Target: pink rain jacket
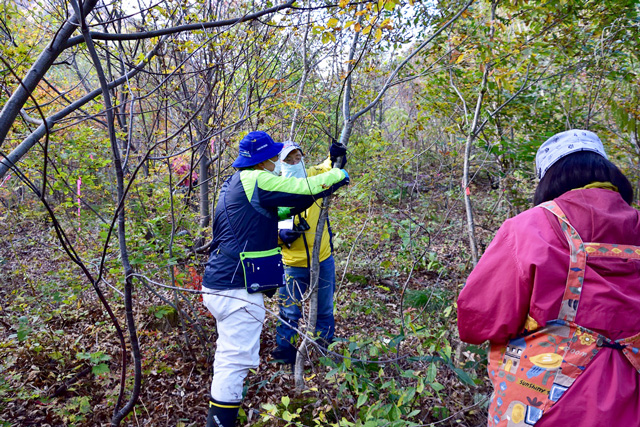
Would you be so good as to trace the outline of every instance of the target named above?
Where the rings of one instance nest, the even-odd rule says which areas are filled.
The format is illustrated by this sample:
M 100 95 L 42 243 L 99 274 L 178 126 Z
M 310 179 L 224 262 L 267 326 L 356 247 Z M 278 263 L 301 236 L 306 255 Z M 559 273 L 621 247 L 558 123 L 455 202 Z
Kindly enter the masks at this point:
M 458 324 L 460 339 L 476 345 L 488 340 L 494 343 L 505 343 L 520 333 L 528 314 L 541 325 L 557 317 L 566 283 L 569 260 L 569 247 L 556 218 L 544 208 L 534 208 L 504 222 L 471 275 L 458 298 Z M 603 348 L 559 401 L 536 423 L 536 427 L 544 427 L 568 425 L 579 427 L 600 426 L 640 426 L 640 376 L 620 350 Z M 589 259 L 576 320 L 578 324 L 616 340 L 640 333 L 640 261 L 601 257 Z M 628 205 L 617 192 L 597 188 L 570 191 L 555 200 L 585 242 L 611 243 L 640 246 L 640 213 Z

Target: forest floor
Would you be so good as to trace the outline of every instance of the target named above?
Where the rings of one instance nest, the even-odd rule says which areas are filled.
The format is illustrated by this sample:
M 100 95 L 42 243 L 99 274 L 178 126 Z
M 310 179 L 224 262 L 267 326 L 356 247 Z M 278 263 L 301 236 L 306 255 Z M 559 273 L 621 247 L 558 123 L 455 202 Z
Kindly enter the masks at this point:
M 33 285 L 41 271 L 62 271 L 56 263 L 48 260 L 51 248 L 41 241 L 42 233 L 38 230 L 23 230 L 23 242 L 29 242 L 20 250 L 5 240 L 0 247 L 3 272 L 12 272 L 4 277 L 0 292 L 2 303 L 0 318 L 3 328 L 0 334 L 0 357 L 3 361 L 0 379 L 0 416 L 4 426 L 108 425 L 119 386 L 120 356 L 119 343 L 102 307 L 91 289 L 87 289 L 71 304 L 53 284 L 46 295 Z M 206 340 L 199 340 L 192 330 L 186 332 L 149 312 L 158 303 L 141 291 L 136 297 L 135 313 L 143 357 L 142 366 L 144 377 L 139 403 L 123 425 L 183 426 L 203 425 L 207 410 L 207 393 L 211 378 L 211 357 L 215 350 L 215 322 L 208 313 L 195 306 Z M 285 367 L 271 362 L 269 353 L 275 346 L 275 318 L 269 315 L 262 336 L 260 367 L 249 374 L 247 394 L 243 404 L 245 425 L 286 425 L 275 416 L 264 415 L 262 403 L 281 404 L 282 395 L 291 397 L 291 408 L 313 416 L 325 411 L 327 420 L 354 419 L 358 412 L 354 399 L 338 396 L 335 380 L 326 376 L 332 368 L 327 361 L 320 364 L 318 351 L 313 352 L 306 366 L 307 389 L 301 393 L 295 390 L 292 372 Z M 346 282 L 336 297 L 336 335 L 340 341 L 331 348 L 336 356 L 349 346 L 349 337 L 390 337 L 399 332 L 396 292 L 385 283 Z M 423 400 L 425 406 L 413 420 L 420 420 L 424 424 L 470 426 L 481 425 L 484 419 L 473 397 L 483 390 L 473 390 L 462 384 L 449 369 L 438 369 L 437 380 L 445 388 Z M 378 363 L 390 378 L 406 369 L 426 372 L 429 362 L 410 362 L 408 357 L 417 355 L 409 338 L 399 350 L 388 355 L 389 363 Z M 91 358 L 80 359 L 78 354 L 108 354 L 108 372 L 95 374 Z M 428 276 L 415 275 L 413 281 L 428 280 Z M 274 312 L 278 309 L 272 301 L 266 305 Z M 124 318 L 123 309 L 115 312 L 119 320 Z M 315 425 L 300 419 L 297 425 Z M 20 333 L 26 334 L 22 341 L 17 339 Z M 132 376 L 130 360 L 128 372 Z M 61 257 L 65 269 L 69 268 Z
M 486 424 L 487 383 L 484 376 L 486 349 L 458 345 L 454 302 L 459 286 L 464 280 L 461 256 L 439 256 L 433 267 L 412 270 L 410 279 L 406 271 L 390 276 L 370 273 L 379 269 L 378 251 L 364 242 L 359 263 L 352 262 L 344 279 L 342 273 L 348 253 L 344 250 L 337 252 L 336 343 L 329 358 L 322 358 L 318 350 L 312 352 L 305 366 L 306 390 L 296 391 L 292 371 L 271 361 L 270 352 L 275 346 L 275 317 L 269 313 L 262 333 L 260 366 L 249 374 L 239 425 L 274 426 L 358 425 L 375 426 L 478 426 Z M 95 292 L 59 246 L 48 224 L 24 220 L 16 228 L 2 230 L 0 247 L 0 426 L 108 426 L 119 394 L 122 357 L 118 336 Z M 200 426 L 205 424 L 216 336 L 215 321 L 194 293 L 179 300 L 189 318 L 176 317 L 156 295 L 175 302 L 173 292 L 141 286 L 137 281 L 134 296 L 134 313 L 141 349 L 143 378 L 139 402 L 121 426 Z M 199 257 L 191 270 L 186 264 L 175 267 L 185 273 L 184 287 L 198 288 L 205 257 Z M 126 323 L 122 299 L 110 286 L 100 285 L 123 328 Z M 128 353 L 124 404 L 133 386 L 133 361 Z M 440 241 L 428 242 L 435 254 L 448 252 L 444 234 Z M 372 415 L 378 417 L 377 423 L 355 423 Z M 272 299 L 265 304 L 272 313 L 277 313 L 277 304 Z

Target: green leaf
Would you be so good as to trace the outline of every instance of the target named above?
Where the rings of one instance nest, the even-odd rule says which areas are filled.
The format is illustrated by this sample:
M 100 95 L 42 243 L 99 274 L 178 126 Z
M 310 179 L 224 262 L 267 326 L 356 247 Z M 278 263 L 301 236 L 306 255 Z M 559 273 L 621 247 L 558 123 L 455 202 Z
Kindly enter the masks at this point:
M 405 337 L 404 333 L 401 333 L 393 338 L 389 343 L 389 347 L 394 348 L 396 348 L 399 344 L 400 342 L 404 341 Z M 390 289 L 385 289 L 388 290 Z
M 92 372 L 94 375 L 98 375 L 105 374 L 110 372 L 110 369 L 108 365 L 104 363 L 101 363 L 97 365 L 92 367 Z
M 30 326 L 28 322 L 28 318 L 27 316 L 23 316 L 19 318 L 19 325 L 17 331 L 17 337 L 20 342 L 24 341 L 33 330 Z
M 274 411 L 276 410 L 276 406 L 272 404 L 268 403 L 261 405 L 263 409 L 267 411 L 268 412 Z M 266 418 L 269 419 L 269 417 Z
M 475 385 L 475 383 L 470 375 L 466 372 L 460 368 L 454 368 L 453 370 L 461 381 L 466 384 L 471 386 Z
M 96 352 L 90 355 L 90 359 L 91 363 L 96 364 L 100 362 L 107 361 L 111 359 L 111 356 L 101 351 Z
M 437 370 L 436 365 L 433 363 L 432 362 L 427 370 L 427 376 L 426 374 L 427 382 L 430 383 L 431 383 L 436 380 L 434 379 L 436 378 Z
M 357 406 L 358 408 L 364 404 L 367 400 L 368 399 L 368 395 L 366 393 L 359 395 L 357 402 Z
M 389 419 L 390 421 L 394 421 L 399 420 L 401 416 L 401 412 L 399 408 L 395 405 L 393 405 L 388 414 Z
M 438 392 L 445 388 L 443 385 L 437 382 L 435 382 L 431 384 L 431 387 L 437 392 Z
M 88 396 L 83 396 L 78 399 L 79 409 L 82 414 L 86 414 L 90 412 L 91 410 L 91 406 L 90 401 Z
M 347 357 L 343 359 L 343 363 L 346 368 L 349 369 L 351 366 L 351 359 L 348 357 Z
M 282 396 L 281 401 L 285 408 L 289 408 L 288 407 L 290 403 L 290 398 L 287 396 Z

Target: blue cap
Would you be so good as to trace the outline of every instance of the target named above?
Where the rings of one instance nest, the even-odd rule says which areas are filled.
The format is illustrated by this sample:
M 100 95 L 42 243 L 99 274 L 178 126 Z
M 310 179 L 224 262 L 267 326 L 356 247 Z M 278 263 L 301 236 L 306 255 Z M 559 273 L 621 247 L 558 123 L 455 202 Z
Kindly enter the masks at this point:
M 272 138 L 264 131 L 252 131 L 243 138 L 239 144 L 239 155 L 232 165 L 233 167 L 240 168 L 253 166 L 278 155 L 283 148 L 283 144 L 274 142 Z

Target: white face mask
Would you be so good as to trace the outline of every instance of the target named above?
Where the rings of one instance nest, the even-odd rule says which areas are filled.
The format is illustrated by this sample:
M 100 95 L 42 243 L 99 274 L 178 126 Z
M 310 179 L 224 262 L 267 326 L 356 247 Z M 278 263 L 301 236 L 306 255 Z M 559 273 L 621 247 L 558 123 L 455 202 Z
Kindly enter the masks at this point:
M 275 162 L 274 162 L 270 159 L 267 160 L 274 164 L 274 168 L 273 171 L 268 171 L 271 173 L 276 176 L 279 176 L 281 171 L 281 162 L 282 161 L 278 160 Z
M 285 177 L 306 178 L 307 174 L 306 175 L 306 170 L 303 159 L 296 164 L 292 165 L 288 164 L 289 163 L 282 162 L 282 176 Z

